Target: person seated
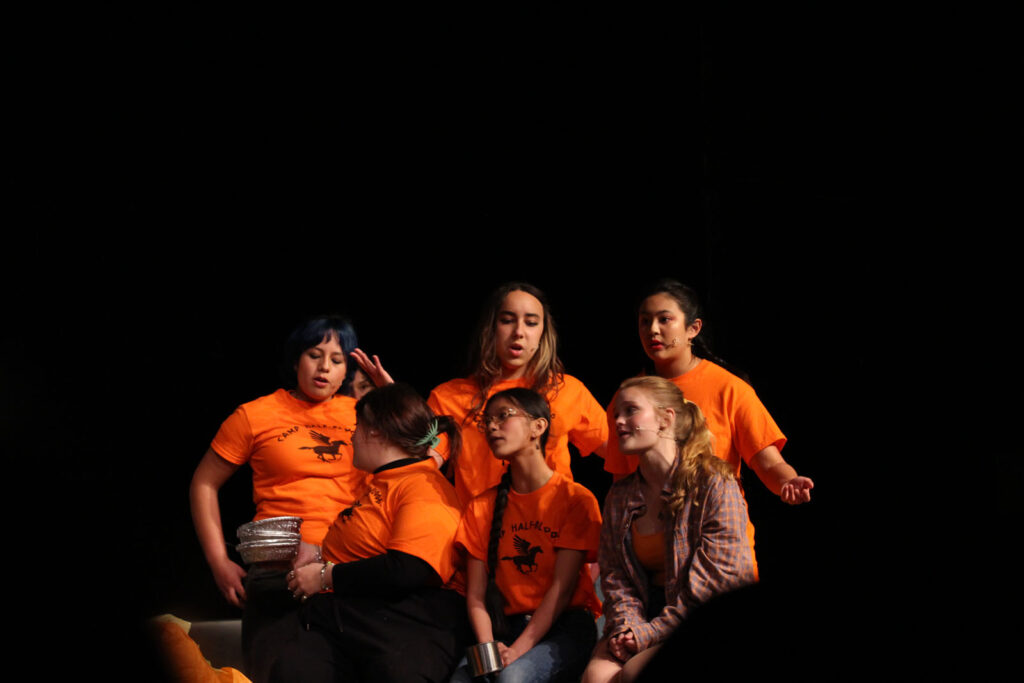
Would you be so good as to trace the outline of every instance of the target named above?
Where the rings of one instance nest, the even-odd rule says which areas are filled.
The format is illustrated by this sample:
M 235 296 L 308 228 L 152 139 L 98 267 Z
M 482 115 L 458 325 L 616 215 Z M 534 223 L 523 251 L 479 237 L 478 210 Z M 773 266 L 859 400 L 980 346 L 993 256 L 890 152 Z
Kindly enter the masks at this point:
M 751 548 L 746 536 L 748 518 L 746 504 L 730 465 L 713 455 L 710 435 L 700 410 L 671 382 L 658 376 L 632 378 L 621 384 L 614 403 L 614 424 L 620 451 L 639 456 L 638 471 L 614 484 L 606 497 L 599 558 L 606 621 L 604 635 L 584 673 L 583 683 L 634 681 L 664 641 L 692 609 L 711 598 L 756 581 Z
M 413 388 L 400 383 L 385 385 L 367 393 L 356 403 L 356 428 L 352 440 L 355 467 L 369 474 L 367 483 L 357 500 L 338 514 L 323 540 L 322 560 L 295 569 L 287 574 L 288 589 L 305 604 L 297 619 L 286 619 L 272 630 L 282 647 L 271 669 L 270 681 L 447 681 L 470 638 L 464 600 L 464 578 L 457 570 L 453 543 L 462 512 L 454 490 L 428 454 L 442 432 L 456 452 L 460 443 L 458 426 L 449 416 L 436 416 Z
M 594 617 L 601 612 L 593 580 L 583 563 L 596 559 L 602 521 L 597 500 L 589 490 L 552 469 L 545 461 L 545 447 L 552 418 L 548 402 L 537 393 L 525 388 L 511 388 L 495 394 L 487 401 L 480 426 L 495 457 L 510 464 L 499 485 L 471 500 L 465 512 L 455 544 L 467 551 L 467 609 L 478 643 L 496 642 L 504 668 L 494 680 L 499 683 L 577 680 L 592 652 L 597 634 Z M 469 666 L 461 666 L 451 683 L 469 683 Z

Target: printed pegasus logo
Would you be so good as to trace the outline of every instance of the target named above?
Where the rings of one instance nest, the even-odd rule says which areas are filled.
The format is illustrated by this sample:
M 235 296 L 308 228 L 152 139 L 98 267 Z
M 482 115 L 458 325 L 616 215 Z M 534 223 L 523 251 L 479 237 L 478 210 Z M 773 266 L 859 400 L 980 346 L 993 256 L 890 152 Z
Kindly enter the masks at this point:
M 544 552 L 540 546 L 533 546 L 527 541 L 517 534 L 513 537 L 513 545 L 518 555 L 516 556 L 503 556 L 500 560 L 511 560 L 516 568 L 523 574 L 527 574 L 537 571 L 536 554 Z
M 299 447 L 300 450 L 313 450 L 316 454 L 318 459 L 324 462 L 334 462 L 340 457 L 339 448 L 343 445 L 348 445 L 348 442 L 340 439 L 336 440 L 332 440 L 328 437 L 320 433 L 313 430 L 309 430 L 310 437 L 322 445 L 310 447 L 307 446 Z
M 361 506 L 361 502 L 357 500 L 353 505 L 343 510 L 339 513 L 339 517 L 343 523 L 347 523 L 351 519 L 354 512 L 356 508 Z

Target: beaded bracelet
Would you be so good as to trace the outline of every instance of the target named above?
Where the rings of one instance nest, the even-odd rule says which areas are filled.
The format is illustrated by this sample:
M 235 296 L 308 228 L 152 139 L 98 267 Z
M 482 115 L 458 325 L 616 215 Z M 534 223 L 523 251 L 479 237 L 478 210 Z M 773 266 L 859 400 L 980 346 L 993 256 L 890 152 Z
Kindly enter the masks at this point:
M 333 567 L 335 563 L 329 561 L 322 565 L 321 572 L 321 590 L 326 591 L 330 589 L 326 584 L 326 575 L 328 570 Z

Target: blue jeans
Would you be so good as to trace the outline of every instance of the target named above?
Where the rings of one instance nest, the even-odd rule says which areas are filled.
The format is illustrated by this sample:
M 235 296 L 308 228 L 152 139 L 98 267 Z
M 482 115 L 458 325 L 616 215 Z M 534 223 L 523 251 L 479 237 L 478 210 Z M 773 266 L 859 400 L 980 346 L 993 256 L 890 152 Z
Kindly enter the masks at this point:
M 591 613 L 582 609 L 567 609 L 560 616 L 539 643 L 492 679 L 498 683 L 539 683 L 578 680 L 589 659 L 597 639 L 596 625 Z M 511 645 L 527 625 L 528 621 L 523 615 L 508 616 L 511 636 L 504 644 Z M 465 656 L 451 679 L 451 683 L 469 683 L 473 680 Z

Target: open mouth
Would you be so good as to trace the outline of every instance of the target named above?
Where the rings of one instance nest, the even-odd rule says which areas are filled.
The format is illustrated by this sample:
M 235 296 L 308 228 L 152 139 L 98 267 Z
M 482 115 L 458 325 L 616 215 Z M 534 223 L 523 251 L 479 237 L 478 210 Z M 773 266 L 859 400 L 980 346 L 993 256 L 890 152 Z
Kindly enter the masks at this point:
M 509 351 L 511 356 L 516 358 L 520 357 L 524 351 L 524 347 L 518 343 L 514 343 L 509 346 Z
M 326 388 L 329 384 L 328 380 L 324 378 L 318 377 L 313 377 L 313 384 L 321 389 Z

